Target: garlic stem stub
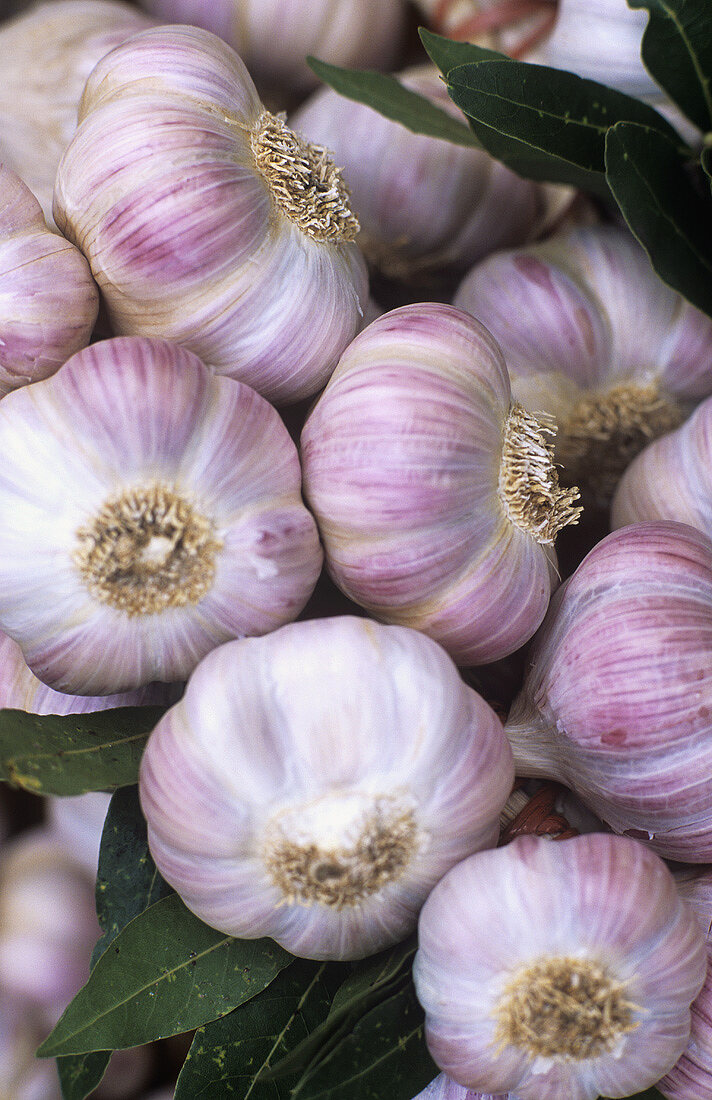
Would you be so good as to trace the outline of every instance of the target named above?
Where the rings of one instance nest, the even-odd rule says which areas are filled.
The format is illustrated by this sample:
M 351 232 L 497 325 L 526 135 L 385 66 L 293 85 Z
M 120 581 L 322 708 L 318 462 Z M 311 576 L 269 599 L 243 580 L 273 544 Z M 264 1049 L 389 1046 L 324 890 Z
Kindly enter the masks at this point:
M 405 938 L 413 930 L 424 899 L 443 873 L 466 854 L 497 843 L 499 814 L 514 781 L 511 757 L 498 717 L 462 680 L 443 649 L 418 632 L 345 616 L 293 623 L 264 638 L 231 642 L 210 653 L 192 674 L 183 699 L 162 718 L 151 735 L 140 768 L 140 794 L 152 855 L 161 873 L 202 921 L 231 935 L 249 939 L 269 936 L 298 956 L 316 959 L 355 959 L 370 955 Z
M 291 402 L 311 395 L 324 385 L 345 346 L 357 332 L 368 291 L 365 264 L 353 241 L 358 229 L 341 176 L 324 149 L 300 140 L 279 117 L 265 110 L 241 59 L 217 37 L 196 27 L 159 27 L 140 33 L 99 62 L 89 78 L 81 104 L 79 127 L 59 166 L 55 190 L 54 216 L 60 229 L 87 256 L 116 334 L 166 337 L 190 349 L 217 371 L 245 382 L 272 401 Z
M 301 501 L 297 451 L 276 411 L 247 385 L 213 375 L 195 355 L 167 341 L 132 337 L 98 342 L 74 356 L 53 377 L 10 394 L 0 404 L 0 449 L 3 455 L 0 510 L 13 519 L 0 530 L 0 625 L 21 647 L 30 669 L 53 689 L 76 694 L 99 695 L 129 691 L 155 680 L 184 680 L 207 651 L 232 637 L 268 632 L 298 616 L 320 573 L 321 555 L 315 523 Z
M 531 637 L 545 614 L 555 577 L 553 542 L 560 528 L 578 520 L 577 490 L 560 488 L 553 458 L 553 426 L 512 403 L 506 366 L 498 346 L 484 327 L 463 312 L 436 302 L 398 308 L 376 320 L 352 342 L 303 428 L 301 444 L 305 494 L 318 522 L 330 575 L 348 597 L 382 620 L 420 629 L 441 643 L 460 664 L 486 664 L 514 651 Z
M 668 858 L 694 863 L 712 861 L 712 541 L 688 526 L 672 522 L 645 522 L 625 527 L 603 539 L 555 594 L 546 618 L 532 645 L 529 671 L 505 725 L 519 775 L 555 778 L 572 788 L 582 801 L 615 831 L 637 837 Z
M 465 1087 L 489 1093 L 514 1092 L 519 1100 L 594 1100 L 599 1096 L 624 1097 L 653 1085 L 675 1062 L 689 1041 L 691 1004 L 703 983 L 706 966 L 704 938 L 692 912 L 678 895 L 673 878 L 661 859 L 637 841 L 608 834 L 591 834 L 555 843 L 541 838 L 524 837 L 501 849 L 476 853 L 453 868 L 435 887 L 424 906 L 419 921 L 419 946 L 414 965 L 416 992 L 426 1014 L 426 1039 L 432 1056 L 445 1073 Z

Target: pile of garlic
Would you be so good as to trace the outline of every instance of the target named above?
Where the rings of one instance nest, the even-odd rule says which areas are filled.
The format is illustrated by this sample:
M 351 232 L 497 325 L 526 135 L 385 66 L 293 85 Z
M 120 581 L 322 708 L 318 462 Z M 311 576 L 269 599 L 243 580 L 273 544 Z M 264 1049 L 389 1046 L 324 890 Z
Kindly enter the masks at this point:
M 370 110 L 314 86 L 305 51 L 346 66 L 408 67 L 406 26 L 417 18 L 402 0 L 188 2 L 88 0 L 47 0 L 0 27 L 0 47 L 14 58 L 0 102 L 0 517 L 0 707 L 66 715 L 157 703 L 168 708 L 149 737 L 138 785 L 152 856 L 161 874 L 202 922 L 240 939 L 270 937 L 298 957 L 329 961 L 362 960 L 418 932 L 414 977 L 430 1053 L 442 1071 L 419 1100 L 595 1100 L 657 1086 L 671 1100 L 712 1099 L 712 1025 L 708 1008 L 709 903 L 704 864 L 712 861 L 712 486 L 709 481 L 712 322 L 658 280 L 634 239 L 566 190 L 523 181 L 481 152 L 414 135 Z M 0 846 L 0 1072 L 19 1098 L 60 1096 L 28 1054 L 82 982 L 96 925 L 90 899 L 104 796 L 78 824 L 56 806 L 46 824 Z M 421 1 L 437 27 L 465 37 L 495 32 L 498 46 L 551 61 L 565 30 L 566 0 L 506 5 L 500 0 Z M 515 779 L 560 781 L 575 793 L 582 836 L 511 838 L 500 829 L 516 812 Z M 102 1095 L 145 1097 L 152 1053 L 144 1051 Z M 444 93 L 433 69 L 405 67 L 403 81 L 437 101 Z M 514 692 L 497 679 L 506 658 L 523 671 Z M 642 14 L 609 0 L 634 38 Z M 39 41 L 41 80 L 21 61 Z

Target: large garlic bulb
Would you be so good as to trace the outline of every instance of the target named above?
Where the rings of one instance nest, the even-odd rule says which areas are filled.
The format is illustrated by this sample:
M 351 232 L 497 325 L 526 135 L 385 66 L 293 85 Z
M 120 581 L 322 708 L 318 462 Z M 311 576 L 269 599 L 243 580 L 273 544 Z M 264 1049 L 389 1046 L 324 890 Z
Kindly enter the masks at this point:
M 584 499 L 606 508 L 623 470 L 647 442 L 679 425 L 695 403 L 712 392 L 712 321 L 658 279 L 641 247 L 626 230 L 597 226 L 577 230 L 525 248 L 499 253 L 483 261 L 466 276 L 454 300 L 456 306 L 471 313 L 493 333 L 503 350 L 511 378 L 513 396 L 531 411 L 543 410 L 555 416 L 559 427 L 556 446 L 557 460 L 563 464 L 567 479 L 582 485 Z
M 519 775 L 557 778 L 570 787 L 614 831 L 642 838 L 665 857 L 696 863 L 712 861 L 712 541 L 686 525 L 670 522 L 646 522 L 625 527 L 601 541 L 557 593 L 531 651 L 531 664 L 522 690 L 511 709 L 506 728 Z
M 197 25 L 220 36 L 239 53 L 259 87 L 287 94 L 304 93 L 319 82 L 305 60 L 309 54 L 336 65 L 361 68 L 388 68 L 395 60 L 403 36 L 406 8 L 405 0 L 208 0 L 141 0 L 142 7 L 162 21 Z
M 326 382 L 343 348 L 356 333 L 367 294 L 365 265 L 353 241 L 358 229 L 341 176 L 322 148 L 299 141 L 279 117 L 264 110 L 242 60 L 216 36 L 193 27 L 166 27 L 144 31 L 103 59 L 92 72 L 82 101 L 80 126 L 60 164 L 53 207 L 58 226 L 87 255 L 116 333 L 167 337 L 184 345 L 221 373 L 241 379 L 272 400 L 293 401 L 314 393 Z
M 703 983 L 706 966 L 704 938 L 692 912 L 679 896 L 672 876 L 660 858 L 635 841 L 606 834 L 591 834 L 558 843 L 526 836 L 501 849 L 478 853 L 454 867 L 433 890 L 421 913 L 414 976 L 417 994 L 426 1012 L 426 1040 L 434 1059 L 456 1083 L 491 1094 L 513 1091 L 520 1100 L 593 1100 L 600 1095 L 624 1097 L 650 1086 L 672 1066 L 686 1046 L 690 1031 L 690 1006 Z
M 561 491 L 552 455 L 551 428 L 512 403 L 506 365 L 496 342 L 476 320 L 447 305 L 429 303 L 398 308 L 376 320 L 353 341 L 305 425 L 301 442 L 305 493 L 319 524 L 330 574 L 346 595 L 382 620 L 420 629 L 441 643 L 462 664 L 488 663 L 521 647 L 543 619 L 555 578 L 552 545 L 559 528 L 578 519 L 575 490 Z
M 465 268 L 496 249 L 520 243 L 535 235 L 545 218 L 547 207 L 555 198 L 564 202 L 569 189 L 546 187 L 520 178 L 482 149 L 466 147 L 413 132 L 364 105 L 325 88 L 315 93 L 289 120 L 297 132 L 329 149 L 342 169 L 361 228 L 357 243 L 370 261 L 387 275 L 405 279 L 451 267 Z M 449 98 L 440 74 L 433 66 L 420 66 L 400 74 L 400 82 L 462 119 L 461 114 Z
M 0 452 L 4 469 L 0 485 L 0 513 L 13 519 L 0 526 L 0 626 L 19 643 L 31 670 L 55 690 L 91 695 L 125 692 L 155 680 L 181 681 L 210 649 L 232 637 L 265 633 L 296 617 L 310 595 L 320 571 L 321 555 L 315 523 L 300 499 L 301 475 L 296 449 L 275 409 L 246 385 L 213 375 L 193 354 L 167 341 L 130 337 L 103 341 L 76 354 L 51 378 L 11 393 L 0 404 Z
M 125 39 L 151 25 L 153 21 L 129 4 L 112 0 L 54 0 L 38 4 L 12 21 L 0 27 L 0 55 L 2 59 L 2 79 L 0 83 L 0 161 L 17 172 L 40 202 L 46 219 L 51 225 L 53 187 L 59 161 L 76 128 L 78 107 L 87 77 L 99 59 Z
M 150 738 L 141 764 L 140 793 L 152 855 L 161 873 L 203 921 L 234 936 L 251 939 L 268 935 L 298 956 L 320 959 L 352 959 L 370 955 L 406 937 L 415 925 L 421 904 L 444 872 L 468 853 L 497 842 L 499 814 L 513 781 L 511 756 L 495 713 L 461 678 L 441 647 L 417 632 L 347 616 L 291 624 L 265 638 L 232 642 L 214 651 L 195 669 L 182 700 L 161 719 Z

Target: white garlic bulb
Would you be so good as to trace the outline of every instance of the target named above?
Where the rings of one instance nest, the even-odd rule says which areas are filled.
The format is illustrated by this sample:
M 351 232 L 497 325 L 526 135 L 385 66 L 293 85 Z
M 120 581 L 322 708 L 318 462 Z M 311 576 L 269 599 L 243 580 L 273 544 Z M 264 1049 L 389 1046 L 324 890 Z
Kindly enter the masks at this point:
M 53 377 L 9 394 L 0 404 L 0 452 L 3 456 L 0 511 L 14 520 L 0 526 L 0 626 L 20 644 L 30 669 L 55 690 L 91 695 L 125 692 L 155 680 L 183 680 L 206 652 L 231 637 L 267 632 L 297 616 L 310 595 L 320 571 L 321 555 L 315 523 L 301 501 L 297 451 L 276 411 L 246 385 L 213 375 L 193 354 L 167 341 L 118 337 L 77 352 Z
M 210 925 L 242 939 L 269 936 L 296 955 L 316 959 L 353 959 L 372 954 L 408 936 L 424 899 L 443 873 L 466 854 L 497 842 L 499 814 L 513 782 L 511 756 L 498 718 L 484 701 L 461 681 L 454 665 L 441 648 L 418 632 L 348 616 L 293 623 L 266 637 L 228 643 L 207 656 L 191 676 L 183 699 L 165 714 L 150 737 L 141 765 L 140 792 L 151 852 L 159 870 L 193 912 Z
M 167 337 L 189 348 L 220 373 L 241 379 L 270 399 L 287 403 L 313 394 L 326 382 L 344 347 L 358 330 L 367 292 L 365 264 L 353 241 L 358 229 L 342 179 L 323 149 L 298 140 L 280 118 L 264 110 L 241 58 L 216 36 L 197 28 L 176 26 L 152 29 L 135 36 L 99 62 L 88 81 L 82 102 L 80 125 L 59 166 L 53 207 L 59 229 L 87 255 L 115 333 Z

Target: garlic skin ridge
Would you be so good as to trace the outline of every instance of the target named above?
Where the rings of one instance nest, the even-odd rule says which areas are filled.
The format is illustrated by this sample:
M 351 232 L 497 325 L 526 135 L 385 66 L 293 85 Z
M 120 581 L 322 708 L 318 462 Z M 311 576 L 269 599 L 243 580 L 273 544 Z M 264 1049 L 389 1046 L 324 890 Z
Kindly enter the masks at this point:
M 308 397 L 325 384 L 340 354 L 359 328 L 363 303 L 367 301 L 367 276 L 364 262 L 353 240 L 359 226 L 349 207 L 343 181 L 325 151 L 299 141 L 278 117 L 264 110 L 243 62 L 221 39 L 196 27 L 176 26 L 145 30 L 101 60 L 89 77 L 82 100 L 79 127 L 58 168 L 53 209 L 58 226 L 87 255 L 115 333 L 166 337 L 190 349 L 218 372 L 246 382 L 271 401 L 287 403 Z
M 650 1086 L 679 1058 L 690 1032 L 690 1005 L 703 983 L 705 970 L 704 938 L 690 909 L 679 897 L 672 876 L 658 856 L 636 841 L 607 834 L 590 834 L 556 843 L 536 837 L 522 837 L 503 848 L 477 853 L 453 868 L 431 892 L 419 919 L 419 947 L 414 964 L 415 991 L 426 1012 L 426 1039 L 433 1058 L 450 1077 L 468 1088 L 496 1093 L 512 1091 L 522 1100 L 596 1100 L 599 1094 L 624 1097 Z
M 8 166 L 0 164 L 0 280 L 2 287 L 0 298 L 0 397 L 18 387 L 51 375 L 74 353 L 88 344 L 98 312 L 99 294 L 86 260 L 78 249 L 47 227 L 39 203 L 26 185 Z
M 604 538 L 553 596 L 548 614 L 533 644 L 524 685 L 511 710 L 505 729 L 514 753 L 517 775 L 559 779 L 614 830 L 638 837 L 664 857 L 698 864 L 712 860 L 712 676 L 712 542 L 693 528 L 673 522 L 643 522 L 623 528 Z
M 461 681 L 454 665 L 442 649 L 419 632 L 346 616 L 293 623 L 265 637 L 231 642 L 210 653 L 192 674 L 183 699 L 166 713 L 149 738 L 140 771 L 140 800 L 148 825 L 149 846 L 157 867 L 194 913 L 211 926 L 243 939 L 269 936 L 297 956 L 318 959 L 358 959 L 405 939 L 415 926 L 418 910 L 437 879 L 465 854 L 497 842 L 499 814 L 513 782 L 512 758 L 497 717 L 484 701 Z

